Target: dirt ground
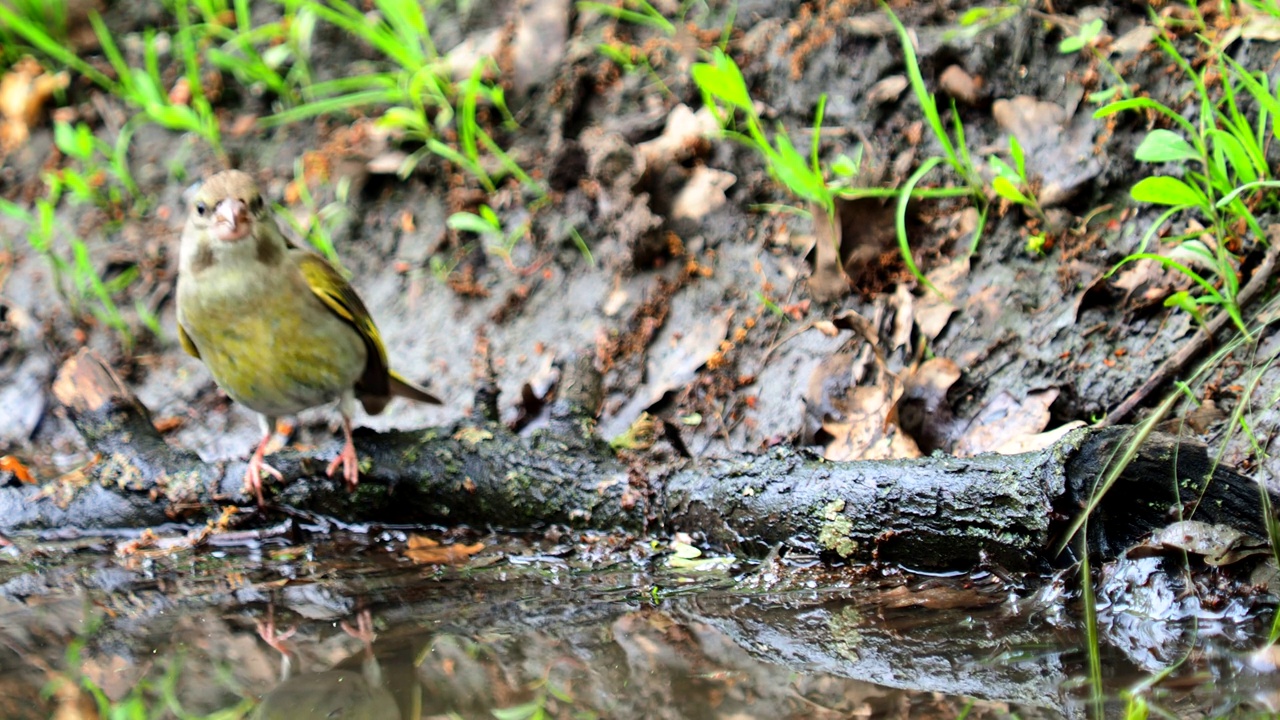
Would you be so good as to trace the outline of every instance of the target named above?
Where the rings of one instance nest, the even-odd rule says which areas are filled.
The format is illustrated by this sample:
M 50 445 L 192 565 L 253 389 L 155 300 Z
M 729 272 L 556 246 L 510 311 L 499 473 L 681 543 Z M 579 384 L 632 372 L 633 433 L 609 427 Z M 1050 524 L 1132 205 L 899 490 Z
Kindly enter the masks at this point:
M 817 100 L 827 94 L 819 154 L 828 161 L 862 146 L 865 184 L 898 186 L 921 159 L 941 152 L 904 78 L 902 47 L 881 9 L 871 2 L 694 4 L 672 36 L 563 3 L 436 9 L 431 31 L 442 53 L 495 36 L 518 129 L 495 132 L 505 148 L 549 192 L 543 204 L 513 179 L 486 196 L 471 177 L 430 154 L 405 181 L 385 172 L 400 147 L 364 117 L 328 117 L 264 131 L 251 122 L 271 111 L 271 99 L 226 81 L 217 105 L 230 163 L 254 173 L 271 199 L 306 214 L 296 198 L 295 160 L 304 159 L 305 181 L 323 204 L 333 199 L 339 178 L 350 179 L 349 213 L 335 233 L 337 252 L 381 329 L 393 365 L 446 399 L 442 408 L 399 405 L 357 423 L 374 429 L 435 427 L 468 414 L 475 385 L 477 348 L 485 349 L 499 381 L 503 418 L 515 427 L 534 429 L 566 361 L 589 354 L 607 374 L 599 433 L 616 439 L 646 412 L 670 429 L 693 456 L 757 451 L 779 442 L 811 446 L 831 459 L 902 457 L 939 450 L 966 453 L 1044 443 L 1039 433 L 1102 418 L 1198 331 L 1190 314 L 1161 307 L 1180 279 L 1151 269 L 1103 276 L 1137 247 L 1159 208 L 1132 206 L 1127 189 L 1147 168 L 1133 161 L 1133 148 L 1155 121 L 1137 112 L 1099 121 L 1087 96 L 1105 81 L 1096 55 L 1059 52 L 1058 42 L 1086 19 L 1105 15 L 1106 56 L 1138 92 L 1190 106 L 1189 84 L 1150 41 L 1145 6 L 1060 3 L 969 34 L 955 33 L 967 3 L 895 4 L 916 39 L 921 70 L 945 112 L 952 95 L 973 157 L 1006 154 L 1010 133 L 1018 136 L 1048 212 L 1043 225 L 1021 209 L 996 202 L 972 253 L 975 212 L 969 199 L 914 202 L 908 217 L 912 255 L 940 292 L 930 292 L 906 270 L 893 235 L 893 203 L 864 199 L 840 205 L 840 257 L 818 248 L 812 221 L 785 208 L 803 205 L 769 176 L 758 155 L 733 142 L 692 131 L 703 103 L 689 72 L 728 27 L 729 44 L 765 121 L 807 147 Z M 105 279 L 135 267 L 139 276 L 117 298 L 138 339 L 134 346 L 60 294 L 46 260 L 26 245 L 23 225 L 6 217 L 0 316 L 0 449 L 53 467 L 75 464 L 80 444 L 48 391 L 59 362 L 84 344 L 108 354 L 173 442 L 215 460 L 246 455 L 258 432 L 253 414 L 229 401 L 176 342 L 173 291 L 185 188 L 223 163 L 193 138 L 144 125 L 133 141 L 129 160 L 146 200 L 121 216 L 63 201 L 56 218 L 60 238 L 82 237 Z M 0 196 L 26 204 L 41 193 L 41 173 L 66 165 L 44 120 L 4 157 Z M 1207 405 L 1194 429 L 1222 438 L 1247 370 L 1268 354 L 1265 340 L 1194 388 Z M 58 116 L 87 120 L 104 139 L 120 126 L 121 103 L 76 78 Z M 447 228 L 447 216 L 491 205 L 506 227 L 529 227 L 505 256 L 473 235 Z M 160 10 L 115 3 L 103 15 L 127 52 L 141 28 L 164 19 Z M 318 81 L 346 71 L 339 59 L 372 53 L 322 29 L 313 56 Z M 623 71 L 595 49 L 602 42 L 642 47 L 653 71 Z M 332 411 L 305 412 L 296 443 L 334 443 Z M 1273 43 L 1239 39 L 1236 59 L 1271 71 Z M 1270 427 L 1266 375 L 1253 393 L 1255 427 Z M 162 334 L 154 337 L 129 311 L 138 302 L 158 313 Z M 1233 440 L 1225 458 L 1235 463 L 1266 463 L 1242 441 Z M 1255 242 L 1240 249 L 1245 276 L 1261 252 Z M 1049 230 L 1043 253 L 1028 250 L 1028 237 Z M 924 185 L 955 184 L 955 178 L 935 169 Z M 941 81 L 954 67 L 969 85 Z M 1196 39 L 1178 38 L 1192 58 Z

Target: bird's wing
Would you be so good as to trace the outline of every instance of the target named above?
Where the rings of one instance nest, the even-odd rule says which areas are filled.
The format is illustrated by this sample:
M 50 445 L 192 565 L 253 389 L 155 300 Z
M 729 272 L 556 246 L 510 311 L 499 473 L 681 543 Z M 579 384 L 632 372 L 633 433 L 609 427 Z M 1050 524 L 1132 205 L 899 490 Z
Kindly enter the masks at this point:
M 310 290 L 333 312 L 357 331 L 366 345 L 367 357 L 365 371 L 355 387 L 358 393 L 384 397 L 390 394 L 390 379 L 386 352 L 378 331 L 368 310 L 344 277 L 322 257 L 311 252 L 299 249 L 290 251 L 297 259 L 299 268 Z
M 180 322 L 177 326 L 180 343 L 185 352 L 198 359 L 201 357 L 199 351 L 184 329 Z

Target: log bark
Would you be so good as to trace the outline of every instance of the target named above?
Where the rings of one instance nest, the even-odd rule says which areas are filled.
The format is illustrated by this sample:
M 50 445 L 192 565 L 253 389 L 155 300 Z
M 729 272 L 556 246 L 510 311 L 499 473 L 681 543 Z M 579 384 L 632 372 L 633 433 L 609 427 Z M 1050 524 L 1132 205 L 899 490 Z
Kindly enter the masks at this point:
M 357 444 L 368 469 L 354 494 L 322 474 L 329 457 L 286 449 L 270 459 L 286 478 L 284 486 L 270 485 L 277 507 L 349 521 L 464 524 L 520 529 L 552 524 L 629 531 L 688 532 L 747 553 L 761 553 L 781 542 L 853 561 L 879 560 L 917 567 L 958 567 L 989 560 L 1018 569 L 1046 561 L 1073 519 L 1080 515 L 1105 467 L 1136 439 L 1131 428 L 1079 429 L 1045 451 L 1015 456 L 933 457 L 905 461 L 832 463 L 798 450 L 777 448 L 761 455 L 687 462 L 681 466 L 644 467 L 639 461 L 625 463 L 590 433 L 591 382 L 581 382 L 554 414 L 551 429 L 523 439 L 493 420 L 494 391 L 483 387 L 476 405 L 484 416 L 450 426 L 410 432 L 357 433 Z M 0 532 L 62 528 L 142 527 L 179 519 L 204 520 L 230 504 L 252 507 L 253 499 L 243 488 L 244 463 L 206 464 L 193 453 L 166 445 L 141 405 L 98 356 L 85 350 L 64 365 L 54 390 L 98 460 L 73 475 L 39 487 L 0 487 Z M 1092 548 L 1112 556 L 1152 528 L 1168 524 L 1177 505 L 1202 521 L 1227 524 L 1265 539 L 1258 484 L 1229 468 L 1213 463 L 1205 446 L 1164 435 L 1151 435 L 1098 506 L 1089 526 Z

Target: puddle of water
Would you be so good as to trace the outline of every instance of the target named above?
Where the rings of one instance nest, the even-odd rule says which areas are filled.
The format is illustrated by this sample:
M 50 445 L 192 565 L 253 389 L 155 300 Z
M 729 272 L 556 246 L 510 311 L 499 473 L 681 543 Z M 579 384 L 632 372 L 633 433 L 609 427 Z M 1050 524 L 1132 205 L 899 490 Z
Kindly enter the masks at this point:
M 792 718 L 907 717 L 1049 718 L 1082 716 L 1088 710 L 1071 689 L 1086 674 L 1082 633 L 1049 603 L 1018 599 L 1017 588 L 993 573 L 943 579 L 836 570 L 794 558 L 752 566 L 687 559 L 685 568 L 670 568 L 667 548 L 608 536 L 432 538 L 454 548 L 465 565 L 417 565 L 406 556 L 410 535 L 398 529 L 311 537 L 287 525 L 282 536 L 159 554 L 118 555 L 119 538 L 78 538 L 54 542 L 17 541 L 23 549 L 0 567 L 0 718 L 94 717 L 95 691 L 120 708 L 135 700 L 147 712 L 121 717 L 402 718 Z M 1169 627 L 1172 648 L 1191 656 L 1153 695 L 1164 708 L 1222 714 L 1266 708 L 1277 684 L 1265 673 L 1249 672 L 1244 648 L 1251 633 L 1206 635 Z M 1134 654 L 1111 649 L 1103 657 L 1112 693 L 1148 675 Z M 419 542 L 418 559 L 437 557 L 441 548 Z M 1213 677 L 1233 680 L 1212 688 Z

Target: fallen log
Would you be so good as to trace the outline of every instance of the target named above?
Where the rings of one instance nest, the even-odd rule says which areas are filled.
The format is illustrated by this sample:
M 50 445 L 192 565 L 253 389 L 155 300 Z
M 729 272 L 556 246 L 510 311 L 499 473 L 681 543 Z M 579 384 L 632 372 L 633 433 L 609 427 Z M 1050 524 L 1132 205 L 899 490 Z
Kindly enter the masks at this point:
M 568 380 L 569 391 L 553 413 L 552 428 L 522 439 L 495 420 L 496 394 L 490 385 L 480 388 L 477 417 L 443 429 L 359 434 L 363 480 L 354 494 L 324 476 L 325 454 L 286 450 L 271 456 L 286 484 L 272 486 L 274 503 L 296 511 L 356 522 L 464 524 L 519 529 L 555 524 L 626 531 L 687 532 L 745 553 L 762 553 L 781 542 L 857 562 L 876 560 L 918 567 L 965 567 L 987 559 L 1017 569 L 1048 561 L 1063 532 L 1086 506 L 1099 477 L 1134 437 L 1131 428 L 1079 429 L 1044 451 L 1012 456 L 936 457 L 887 462 L 828 462 L 800 450 L 776 448 L 763 454 L 652 467 L 625 463 L 588 431 L 594 410 L 592 384 L 588 379 Z M 55 382 L 55 393 L 99 460 L 44 487 L 0 487 L 0 532 L 62 528 L 144 527 L 177 520 L 205 521 L 227 505 L 254 506 L 243 486 L 244 462 L 206 464 L 190 451 L 169 446 L 155 429 L 146 410 L 98 356 L 85 350 L 66 363 Z M 1153 433 L 1100 502 L 1089 526 L 1091 547 L 1113 557 L 1143 534 L 1193 510 L 1195 519 L 1226 525 L 1266 538 L 1256 482 L 1212 461 L 1204 445 Z

